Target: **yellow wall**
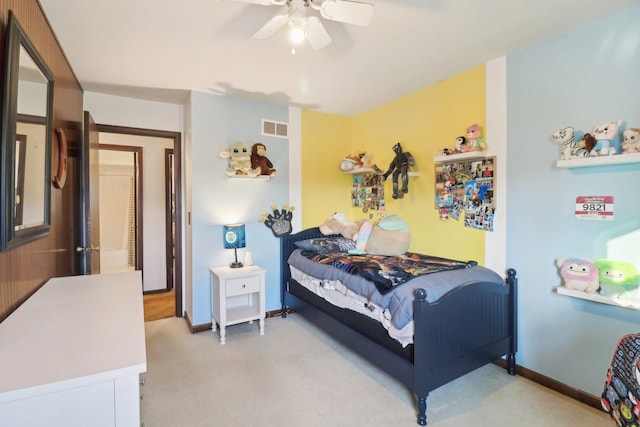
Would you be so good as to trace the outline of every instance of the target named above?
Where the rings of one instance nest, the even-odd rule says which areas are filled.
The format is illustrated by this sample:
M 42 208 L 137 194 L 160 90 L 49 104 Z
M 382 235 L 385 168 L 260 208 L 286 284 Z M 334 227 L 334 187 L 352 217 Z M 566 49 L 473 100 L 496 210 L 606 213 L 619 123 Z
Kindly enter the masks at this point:
M 303 227 L 319 225 L 332 211 L 344 211 L 354 221 L 373 215 L 374 220 L 378 218 L 377 212 L 371 211 L 366 214 L 359 208 L 352 208 L 350 202 L 351 177 L 340 173 L 338 167 L 341 158 L 347 154 L 365 151 L 373 153 L 373 162 L 386 171 L 394 156 L 391 146 L 400 141 L 404 151 L 410 151 L 416 160 L 416 166 L 410 170 L 421 173 L 419 177 L 409 177 L 409 192 L 401 199 L 393 200 L 391 177 L 385 183 L 386 214 L 396 214 L 408 221 L 413 239 L 409 250 L 463 260 L 474 260 L 484 264 L 484 231 L 465 228 L 462 221 L 440 220 L 434 204 L 434 159 L 443 147 L 454 147 L 456 137 L 465 134 L 466 128 L 474 122 L 485 128 L 485 66 L 480 66 L 350 119 L 310 112 L 303 112 Z M 311 154 L 312 147 L 322 146 L 321 138 L 335 138 L 321 149 L 322 157 Z M 324 177 L 324 184 L 315 177 Z
M 350 180 L 342 174 L 339 168 L 340 160 L 350 148 L 352 136 L 352 118 L 303 110 L 301 118 L 302 138 L 302 203 L 303 207 L 302 224 L 303 229 L 320 225 L 328 216 L 337 211 L 348 212 L 351 206 L 350 193 Z

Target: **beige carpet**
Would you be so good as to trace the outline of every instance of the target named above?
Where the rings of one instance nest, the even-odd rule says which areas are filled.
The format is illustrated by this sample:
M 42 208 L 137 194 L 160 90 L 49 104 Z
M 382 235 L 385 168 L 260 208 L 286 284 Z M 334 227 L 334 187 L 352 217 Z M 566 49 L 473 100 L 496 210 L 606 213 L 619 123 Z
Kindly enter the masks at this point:
M 144 427 L 260 427 L 264 426 L 291 427 L 417 426 L 414 398 L 411 392 L 401 384 L 336 343 L 299 316 L 294 314 L 286 318 L 270 318 L 266 320 L 265 336 L 259 336 L 257 323 L 227 327 L 227 345 L 220 346 L 219 335 L 208 332 L 191 334 L 184 319 L 174 318 L 146 322 L 147 354 L 147 373 L 143 374 L 146 384 L 142 387 L 141 416 Z M 427 423 L 433 427 L 452 427 L 479 426 L 502 427 L 556 426 L 605 427 L 614 425 L 606 414 L 517 376 L 513 378 L 496 365 L 488 365 L 431 392 L 427 400 Z

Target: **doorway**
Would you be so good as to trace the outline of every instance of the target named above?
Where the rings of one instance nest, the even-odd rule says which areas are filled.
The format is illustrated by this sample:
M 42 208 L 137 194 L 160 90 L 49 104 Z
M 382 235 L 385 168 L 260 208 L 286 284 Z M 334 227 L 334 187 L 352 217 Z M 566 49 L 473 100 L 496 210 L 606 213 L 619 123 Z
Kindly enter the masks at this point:
M 119 145 L 100 144 L 99 155 L 99 182 L 100 236 L 101 245 L 100 254 L 101 273 L 143 270 L 142 260 L 143 248 L 143 227 L 142 223 L 143 213 L 142 194 L 144 170 L 142 161 L 143 155 L 143 147 Z
M 138 168 L 133 167 L 133 175 L 137 172 L 139 176 L 137 194 L 135 190 L 135 180 L 131 181 L 132 177 L 122 178 L 123 182 L 133 182 L 129 187 L 120 189 L 120 203 L 129 207 L 138 206 L 135 210 L 138 214 L 138 254 L 138 267 L 143 273 L 143 292 L 146 298 L 152 295 L 160 297 L 165 301 L 170 294 L 172 304 L 171 311 L 177 316 L 182 317 L 183 312 L 181 210 L 181 135 L 177 132 L 172 132 L 104 125 L 96 125 L 100 138 L 100 151 L 112 149 L 113 146 L 120 146 L 120 150 L 133 156 L 132 151 L 137 150 Z M 118 228 L 117 241 L 128 240 L 131 247 L 130 233 Z M 128 216 L 121 213 L 120 223 L 136 215 L 132 213 Z M 126 192 L 134 201 L 125 203 Z M 125 250 L 117 254 L 123 260 Z M 127 251 L 128 263 L 132 258 Z

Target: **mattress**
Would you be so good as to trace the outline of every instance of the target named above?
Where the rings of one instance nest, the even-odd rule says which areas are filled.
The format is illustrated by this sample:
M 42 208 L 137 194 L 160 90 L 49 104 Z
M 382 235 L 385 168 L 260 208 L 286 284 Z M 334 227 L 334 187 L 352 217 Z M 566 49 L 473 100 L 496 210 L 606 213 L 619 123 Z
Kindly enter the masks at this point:
M 307 289 L 335 306 L 357 312 L 366 316 L 380 323 L 387 331 L 390 337 L 395 339 L 404 347 L 413 342 L 413 321 L 410 321 L 404 328 L 400 329 L 395 328 L 391 321 L 391 314 L 388 309 L 384 309 L 372 303 L 362 296 L 357 294 L 350 290 L 338 280 L 332 280 L 320 279 L 307 274 L 290 265 L 291 277 Z

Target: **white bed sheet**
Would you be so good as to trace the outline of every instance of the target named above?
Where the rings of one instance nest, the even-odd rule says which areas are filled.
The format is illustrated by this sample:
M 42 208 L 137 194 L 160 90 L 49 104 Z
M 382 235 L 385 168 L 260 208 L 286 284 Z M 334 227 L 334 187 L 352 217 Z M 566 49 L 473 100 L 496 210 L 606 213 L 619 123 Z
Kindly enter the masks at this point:
M 352 310 L 378 321 L 387 331 L 389 336 L 400 342 L 403 347 L 413 342 L 413 337 L 414 327 L 412 320 L 402 329 L 395 328 L 392 323 L 390 311 L 382 308 L 370 302 L 364 297 L 357 294 L 350 290 L 338 280 L 333 280 L 319 279 L 303 272 L 293 266 L 290 266 L 291 273 L 291 277 L 307 289 L 335 306 Z

